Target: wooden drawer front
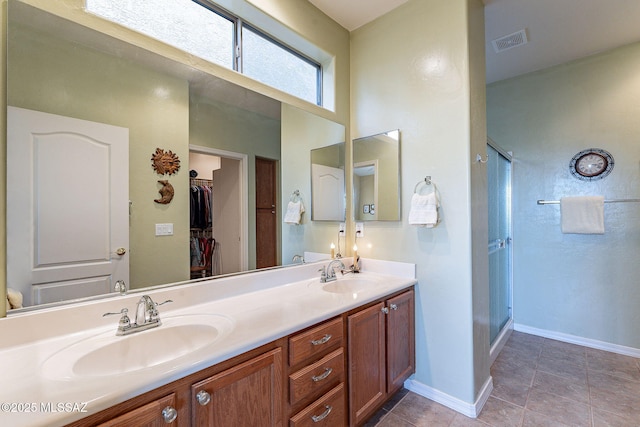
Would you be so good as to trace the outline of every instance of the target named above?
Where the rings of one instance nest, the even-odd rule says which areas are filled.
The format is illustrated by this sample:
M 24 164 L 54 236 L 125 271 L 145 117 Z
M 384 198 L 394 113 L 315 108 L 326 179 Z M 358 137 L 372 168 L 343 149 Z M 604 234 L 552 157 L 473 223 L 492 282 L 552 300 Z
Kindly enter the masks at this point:
M 343 341 L 343 325 L 342 318 L 339 318 L 325 323 L 315 328 L 294 336 L 289 339 L 289 365 L 293 366 L 315 355 L 320 354 L 326 350 L 337 346 L 341 346 Z
M 294 373 L 289 376 L 290 404 L 294 405 L 304 398 L 310 396 L 320 394 L 339 383 L 344 381 L 344 350 L 341 348 L 326 356 L 319 361 Z
M 345 402 L 344 383 L 341 383 L 318 400 L 301 411 L 290 419 L 289 427 L 338 427 L 347 425 L 346 421 Z

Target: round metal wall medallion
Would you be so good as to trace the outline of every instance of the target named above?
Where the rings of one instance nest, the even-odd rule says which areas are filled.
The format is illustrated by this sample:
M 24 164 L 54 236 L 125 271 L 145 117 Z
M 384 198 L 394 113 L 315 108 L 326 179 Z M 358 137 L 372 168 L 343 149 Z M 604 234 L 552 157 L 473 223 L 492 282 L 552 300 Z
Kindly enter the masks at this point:
M 614 160 L 612 155 L 608 152 L 604 150 L 596 148 L 591 148 L 578 152 L 572 159 L 569 166 L 571 174 L 575 177 L 581 180 L 588 181 L 598 180 L 603 178 L 610 174 L 614 166 Z

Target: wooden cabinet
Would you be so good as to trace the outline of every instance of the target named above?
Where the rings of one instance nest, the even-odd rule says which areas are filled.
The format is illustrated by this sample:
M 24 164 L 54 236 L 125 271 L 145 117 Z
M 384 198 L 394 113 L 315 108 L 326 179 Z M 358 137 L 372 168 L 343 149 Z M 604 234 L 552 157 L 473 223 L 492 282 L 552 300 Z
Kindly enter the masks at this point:
M 192 413 L 194 426 L 222 427 L 247 426 L 281 426 L 282 419 L 282 352 L 279 348 L 269 352 L 194 384 L 191 388 Z
M 403 383 L 414 371 L 414 291 L 408 290 L 390 296 L 265 345 L 185 377 L 72 423 L 74 427 L 97 425 L 104 427 L 131 426 L 222 426 L 226 427 L 245 426 L 285 426 L 287 418 L 289 427 L 333 427 L 362 425 Z
M 410 290 L 371 306 L 348 316 L 348 355 L 350 426 L 362 425 L 403 383 L 415 370 L 414 326 L 414 292 Z

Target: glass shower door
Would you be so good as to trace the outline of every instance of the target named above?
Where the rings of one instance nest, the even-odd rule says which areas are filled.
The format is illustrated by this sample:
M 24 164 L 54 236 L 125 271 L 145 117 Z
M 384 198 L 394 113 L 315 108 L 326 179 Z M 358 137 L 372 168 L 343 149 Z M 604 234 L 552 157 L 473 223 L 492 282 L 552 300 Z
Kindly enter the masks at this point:
M 511 156 L 490 141 L 487 147 L 488 159 L 487 164 L 489 225 L 489 275 L 490 297 L 490 342 L 492 346 L 502 330 L 507 324 L 511 318 L 511 292 L 512 284 L 511 263 L 512 259 L 511 254 Z

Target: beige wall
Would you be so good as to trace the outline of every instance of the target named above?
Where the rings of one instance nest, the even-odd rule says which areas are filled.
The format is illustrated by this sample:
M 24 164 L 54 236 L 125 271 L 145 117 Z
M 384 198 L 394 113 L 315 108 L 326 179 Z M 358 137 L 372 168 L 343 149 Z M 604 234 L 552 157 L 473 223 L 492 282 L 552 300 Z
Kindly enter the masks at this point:
M 484 79 L 484 62 L 470 53 L 469 39 L 483 40 L 482 5 L 479 0 L 411 0 L 390 13 L 352 33 L 351 55 L 352 139 L 397 128 L 401 130 L 402 200 L 402 222 L 366 223 L 365 237 L 357 243 L 362 256 L 416 263 L 418 281 L 416 342 L 417 364 L 416 381 L 464 402 L 474 402 L 479 388 L 488 378 L 488 325 L 481 320 L 488 316 L 488 306 L 474 302 L 474 287 L 484 293 L 487 277 L 474 278 L 472 254 L 477 236 L 472 236 L 472 192 L 482 192 L 483 182 L 471 184 L 485 169 L 471 162 L 475 149 L 483 143 L 482 126 L 474 123 L 483 121 L 480 105 L 483 98 L 477 82 Z M 434 229 L 419 228 L 408 225 L 406 220 L 414 185 L 429 174 L 440 190 L 442 207 L 442 223 Z M 474 343 L 474 337 L 483 336 L 476 328 L 486 329 L 487 344 Z M 482 201 L 477 201 L 473 208 L 481 208 Z

